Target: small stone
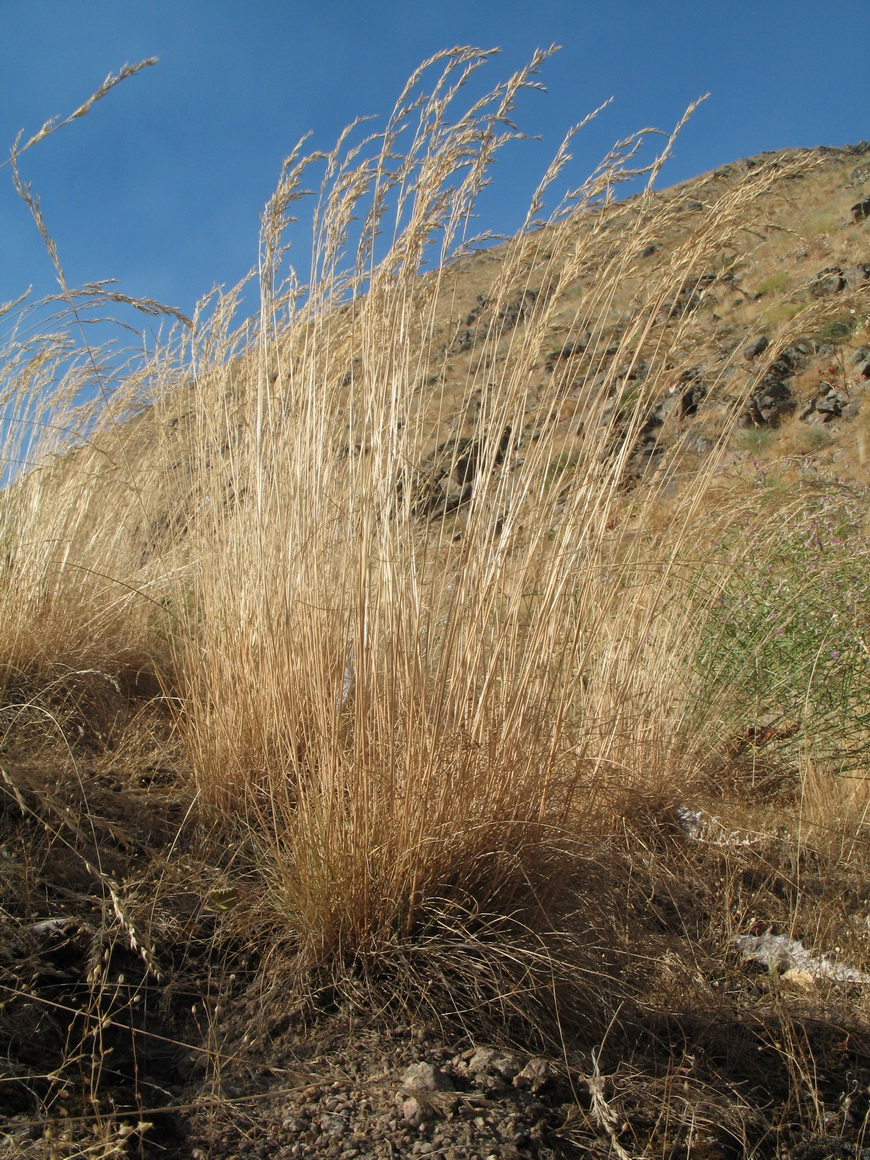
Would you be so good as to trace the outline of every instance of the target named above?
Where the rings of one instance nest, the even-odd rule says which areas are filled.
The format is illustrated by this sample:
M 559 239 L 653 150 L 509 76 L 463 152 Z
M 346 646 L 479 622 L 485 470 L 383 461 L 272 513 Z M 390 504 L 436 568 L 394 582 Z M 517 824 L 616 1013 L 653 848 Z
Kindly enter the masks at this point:
M 467 1066 L 468 1073 L 477 1076 L 497 1076 L 509 1081 L 515 1077 L 520 1069 L 519 1061 L 512 1055 L 490 1048 L 478 1048 L 470 1057 Z
M 448 1076 L 442 1071 L 430 1063 L 421 1061 L 408 1067 L 403 1075 L 401 1083 L 402 1088 L 409 1091 L 454 1091 L 454 1085 Z
M 804 990 L 810 991 L 815 989 L 816 983 L 816 979 L 810 971 L 800 968 L 791 968 L 783 973 L 782 977 L 783 981 L 798 986 Z
M 332 1114 L 321 1117 L 319 1124 L 322 1132 L 332 1135 L 342 1134 L 348 1130 L 348 1122 L 344 1117 Z
M 405 1124 L 412 1127 L 417 1127 L 433 1117 L 435 1111 L 425 1102 L 413 1097 L 402 1101 L 402 1118 Z
M 548 1060 L 540 1057 L 532 1057 L 514 1079 L 514 1086 L 520 1089 L 526 1089 L 536 1093 L 556 1076 L 555 1070 Z
M 769 340 L 765 335 L 761 335 L 747 345 L 744 351 L 744 357 L 749 360 L 753 359 L 763 352 L 769 346 Z

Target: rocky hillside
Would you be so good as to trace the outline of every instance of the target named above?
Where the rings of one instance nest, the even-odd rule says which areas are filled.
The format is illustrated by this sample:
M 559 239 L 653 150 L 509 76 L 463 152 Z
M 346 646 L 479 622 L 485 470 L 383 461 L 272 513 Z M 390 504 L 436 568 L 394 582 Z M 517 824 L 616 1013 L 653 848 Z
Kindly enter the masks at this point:
M 677 444 L 690 459 L 711 449 L 729 422 L 733 405 L 739 406 L 731 461 L 786 456 L 825 477 L 862 485 L 867 482 L 864 425 L 857 421 L 870 372 L 870 145 L 783 151 L 747 158 L 657 194 L 649 234 L 609 311 L 612 322 L 582 328 L 582 301 L 596 270 L 561 287 L 559 306 L 550 319 L 545 356 L 529 367 L 530 397 L 522 439 L 535 439 L 545 423 L 562 428 L 566 455 L 579 446 L 588 421 L 579 400 L 589 392 L 589 380 L 612 381 L 612 405 L 593 421 L 610 426 L 616 444 L 625 425 L 613 424 L 613 414 L 636 397 L 652 369 L 662 381 L 647 389 L 652 397 L 636 432 L 627 474 L 637 479 Z M 458 398 L 469 379 L 494 376 L 511 340 L 540 296 L 551 292 L 558 277 L 559 255 L 550 250 L 545 237 L 531 239 L 520 267 L 525 278 L 494 306 L 487 296 L 504 249 L 500 247 L 462 260 L 449 272 L 444 297 L 452 311 L 441 319 L 443 393 L 439 400 L 459 438 L 475 438 L 474 416 L 452 413 L 442 399 Z M 739 240 L 702 268 L 690 268 L 674 301 L 664 301 L 657 322 L 671 331 L 692 316 L 690 341 L 693 366 L 681 368 L 677 381 L 669 381 L 667 365 L 651 367 L 637 351 L 620 344 L 643 286 L 668 266 L 703 212 L 761 168 L 783 171 L 747 215 Z M 590 264 L 602 268 L 631 244 L 636 220 L 632 199 L 602 209 L 588 228 L 596 234 Z M 794 319 L 820 305 L 806 333 L 780 341 Z M 481 350 L 494 331 L 500 336 L 499 348 Z M 466 469 L 460 465 L 454 483 L 459 483 Z

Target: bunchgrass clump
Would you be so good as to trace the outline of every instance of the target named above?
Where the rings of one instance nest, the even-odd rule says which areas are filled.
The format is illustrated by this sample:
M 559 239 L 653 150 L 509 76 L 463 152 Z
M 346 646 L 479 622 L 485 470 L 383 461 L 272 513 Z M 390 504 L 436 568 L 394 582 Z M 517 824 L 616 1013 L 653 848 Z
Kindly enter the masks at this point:
M 765 481 L 724 494 L 720 487 L 739 410 L 792 338 L 844 308 L 820 302 L 785 319 L 765 357 L 747 369 L 739 348 L 714 360 L 717 296 L 733 295 L 731 261 L 753 207 L 799 163 L 760 165 L 692 211 L 651 191 L 674 140 L 646 161 L 649 131 L 619 143 L 589 178 L 562 196 L 573 130 L 545 174 L 518 233 L 494 250 L 493 277 L 474 303 L 460 302 L 459 275 L 472 247 L 472 211 L 500 147 L 518 135 L 511 117 L 546 56 L 462 107 L 489 53 L 455 48 L 421 65 L 380 133 L 352 126 L 329 154 L 292 153 L 262 218 L 258 317 L 235 324 L 242 288 L 215 298 L 180 333 L 113 380 L 109 350 L 71 359 L 66 337 L 24 338 L 24 315 L 4 350 L 5 487 L 0 495 L 0 667 L 6 744 L 36 696 L 93 720 L 99 688 L 150 689 L 167 707 L 220 882 L 201 900 L 227 942 L 254 947 L 264 980 L 303 999 L 336 992 L 353 1002 L 459 1019 L 469 1032 L 496 1022 L 554 1042 L 570 1026 L 601 1037 L 616 1018 L 641 1020 L 669 978 L 689 996 L 696 980 L 665 938 L 638 943 L 632 924 L 650 903 L 635 881 L 656 884 L 685 802 L 710 791 L 711 777 L 770 743 L 782 744 L 816 827 L 836 809 L 863 825 L 863 800 L 824 779 L 861 764 L 867 718 L 860 694 L 867 640 L 863 558 L 848 505 L 765 503 Z M 288 265 L 289 231 L 308 184 L 314 184 L 310 272 L 304 278 Z M 685 423 L 703 401 L 720 411 L 719 433 L 698 467 Z M 695 918 L 709 944 L 746 918 L 736 902 L 720 925 Z M 82 304 L 64 287 L 65 320 L 78 325 Z M 771 510 L 783 518 L 775 536 L 755 534 Z M 118 743 L 109 718 L 92 745 Z M 38 208 L 20 186 L 55 256 Z M 671 231 L 678 240 L 646 266 Z M 92 287 L 93 302 L 120 301 Z
M 699 305 L 724 247 L 739 234 L 748 205 L 766 189 L 773 171 L 721 196 L 653 278 L 639 278 L 636 263 L 653 236 L 651 192 L 621 204 L 613 199 L 622 180 L 655 177 L 669 149 L 644 167 L 636 161 L 644 136 L 623 143 L 542 222 L 537 217 L 569 158 L 564 146 L 541 184 L 525 225 L 502 249 L 496 276 L 469 331 L 473 355 L 461 386 L 448 395 L 444 371 L 451 359 L 450 271 L 466 244 L 469 213 L 519 92 L 530 84 L 540 60 L 458 115 L 453 107 L 483 56 L 462 50 L 437 57 L 414 76 L 384 132 L 357 143 L 349 136 L 326 158 L 314 221 L 313 279 L 305 286 L 283 271 L 284 231 L 310 161 L 293 154 L 265 214 L 260 269 L 262 310 L 255 335 L 230 359 L 205 330 L 191 390 L 191 441 L 201 500 L 190 514 L 186 546 L 197 566 L 183 574 L 174 607 L 187 615 L 175 649 L 192 764 L 200 798 L 233 822 L 265 885 L 242 921 L 271 921 L 283 955 L 300 972 L 370 980 L 403 947 L 442 945 L 440 932 L 455 931 L 498 972 L 507 960 L 494 916 L 544 942 L 546 969 L 523 993 L 550 989 L 554 973 L 580 987 L 602 976 L 582 956 L 553 967 L 562 916 L 577 911 L 579 850 L 619 829 L 623 812 L 650 798 L 677 801 L 717 743 L 718 718 L 698 718 L 695 658 L 711 606 L 696 582 L 698 508 L 722 455 L 677 489 L 678 449 L 647 467 L 637 451 L 652 402 L 691 379 Z M 555 320 L 581 273 L 588 280 L 568 328 L 584 337 L 583 363 L 560 366 L 543 386 L 539 380 Z M 645 515 L 669 489 L 677 492 L 662 532 L 649 531 Z M 643 363 L 644 371 L 626 390 L 624 376 Z

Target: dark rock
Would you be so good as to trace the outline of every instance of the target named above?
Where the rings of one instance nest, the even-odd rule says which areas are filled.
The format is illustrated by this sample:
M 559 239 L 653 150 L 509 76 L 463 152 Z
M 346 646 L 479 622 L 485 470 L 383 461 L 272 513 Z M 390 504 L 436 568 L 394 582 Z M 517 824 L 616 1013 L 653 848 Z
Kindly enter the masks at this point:
M 853 364 L 859 364 L 867 362 L 870 358 L 870 348 L 863 346 L 853 352 L 849 361 Z
M 860 287 L 870 279 L 870 263 L 861 263 L 843 270 L 843 277 L 847 289 L 854 289 Z
M 546 356 L 545 363 L 545 371 L 552 372 L 558 363 L 569 359 L 583 353 L 586 349 L 588 339 L 570 339 L 565 342 L 562 347 L 557 350 L 551 352 Z
M 684 288 L 676 298 L 665 302 L 662 310 L 656 320 L 665 322 L 677 319 L 694 310 L 700 305 L 701 297 L 698 292 L 690 288 Z
M 484 295 L 478 295 L 477 302 L 461 323 L 461 328 L 454 336 L 451 347 L 454 352 L 461 352 L 472 348 L 479 340 L 493 335 L 499 336 L 513 329 L 528 316 L 538 297 L 538 290 L 526 289 L 518 297 L 507 302 L 499 310 L 495 310 L 497 303 Z
M 696 367 L 684 372 L 681 376 L 678 388 L 679 399 L 678 408 L 680 418 L 692 416 L 696 414 L 702 401 L 706 398 L 708 392 L 706 385 L 702 380 L 700 372 Z
M 811 357 L 817 350 L 816 344 L 811 338 L 801 337 L 791 345 L 783 349 L 778 360 L 787 364 L 791 372 L 795 373 L 805 368 L 810 361 Z
M 706 293 L 712 285 L 718 281 L 718 274 L 708 272 L 686 282 L 674 299 L 665 302 L 656 320 L 665 322 L 677 319 L 693 311 L 699 307 Z
M 498 313 L 497 318 L 499 324 L 499 333 L 504 333 L 513 328 L 527 317 L 537 300 L 538 292 L 527 288 L 517 299 L 509 303 Z
M 846 389 L 839 389 L 826 382 L 821 382 L 815 396 L 802 407 L 798 417 L 803 421 L 810 423 L 827 423 L 836 418 L 852 419 L 856 416 L 860 407 L 859 401 L 851 399 Z
M 842 406 L 841 417 L 845 420 L 851 420 L 857 417 L 860 412 L 860 400 L 853 399 Z
M 789 351 L 785 349 L 776 360 L 771 365 L 769 370 L 761 382 L 763 383 L 774 380 L 779 381 L 789 377 L 793 376 L 797 368 L 793 359 Z
M 843 290 L 846 285 L 842 268 L 838 266 L 832 266 L 824 269 L 817 274 L 809 288 L 810 294 L 816 298 L 828 297 Z
M 870 215 L 870 198 L 866 198 L 853 205 L 850 210 L 853 222 L 857 224 L 867 220 Z
M 649 257 L 658 252 L 659 248 L 658 244 L 649 244 L 640 252 L 639 256 L 641 259 Z
M 466 328 L 457 332 L 451 345 L 452 352 L 461 353 L 470 349 L 474 346 L 477 336 L 475 331 L 469 328 Z
M 489 449 L 489 441 L 486 436 L 480 436 L 472 440 L 462 440 L 467 445 L 456 456 L 452 472 L 452 476 L 455 481 L 464 485 L 472 483 Z M 512 429 L 508 424 L 502 433 L 493 459 L 494 465 L 501 465 L 504 461 L 505 456 L 511 440 Z
M 751 360 L 763 352 L 769 345 L 769 340 L 765 335 L 761 335 L 748 344 L 744 351 L 744 357 Z
M 816 410 L 820 412 L 835 416 L 840 414 L 842 410 L 842 400 L 838 392 L 831 387 L 827 392 L 819 397 L 816 406 Z
M 494 467 L 503 463 L 511 443 L 512 427 L 506 426 L 494 451 L 487 436 L 465 437 L 454 437 L 441 443 L 426 459 L 419 470 L 397 480 L 397 491 L 401 497 L 410 482 L 415 513 L 437 519 L 469 502 L 472 498 L 474 481 L 491 454 Z
M 769 374 L 748 400 L 746 414 L 750 425 L 777 427 L 796 410 L 797 404 L 792 391 L 788 383 Z
M 679 406 L 680 400 L 679 393 L 673 392 L 657 402 L 650 410 L 640 430 L 639 439 L 642 442 L 650 436 L 654 436 L 655 430 L 663 425 L 668 418 Z
M 854 1144 L 836 1136 L 812 1136 L 799 1141 L 792 1149 L 793 1160 L 855 1160 L 856 1154 L 856 1149 Z M 859 1149 L 862 1160 L 865 1149 Z

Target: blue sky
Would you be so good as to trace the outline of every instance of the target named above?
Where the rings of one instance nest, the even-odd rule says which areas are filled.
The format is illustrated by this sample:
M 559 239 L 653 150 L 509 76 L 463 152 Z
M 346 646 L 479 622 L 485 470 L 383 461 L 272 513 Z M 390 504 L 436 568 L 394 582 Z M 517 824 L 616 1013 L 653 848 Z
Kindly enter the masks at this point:
M 518 227 L 531 191 L 567 128 L 610 96 L 615 101 L 576 142 L 573 177 L 585 176 L 615 139 L 648 125 L 670 130 L 692 100 L 709 91 L 711 95 L 686 128 L 660 183 L 670 184 L 742 156 L 788 146 L 839 145 L 870 137 L 870 90 L 865 63 L 870 47 L 870 5 L 864 0 L 596 0 L 235 0 L 0 0 L 0 153 L 6 154 L 20 128 L 28 136 L 50 117 L 67 115 L 124 63 L 156 55 L 158 64 L 123 84 L 82 118 L 21 157 L 22 174 L 39 199 L 71 285 L 113 277 L 124 294 L 151 296 L 188 312 L 216 284 L 231 285 L 256 263 L 258 219 L 289 150 L 310 129 L 312 148 L 328 148 L 344 125 L 363 113 L 386 117 L 409 73 L 428 55 L 458 43 L 503 50 L 484 70 L 491 86 L 525 63 L 537 46 L 563 45 L 541 72 L 548 93 L 528 93 L 516 113 L 519 127 L 543 140 L 513 144 L 493 171 L 494 185 L 481 207 L 480 227 L 508 232 Z M 25 207 L 13 191 L 8 166 L 0 171 L 0 302 L 32 286 L 37 295 L 56 287 L 52 267 Z

